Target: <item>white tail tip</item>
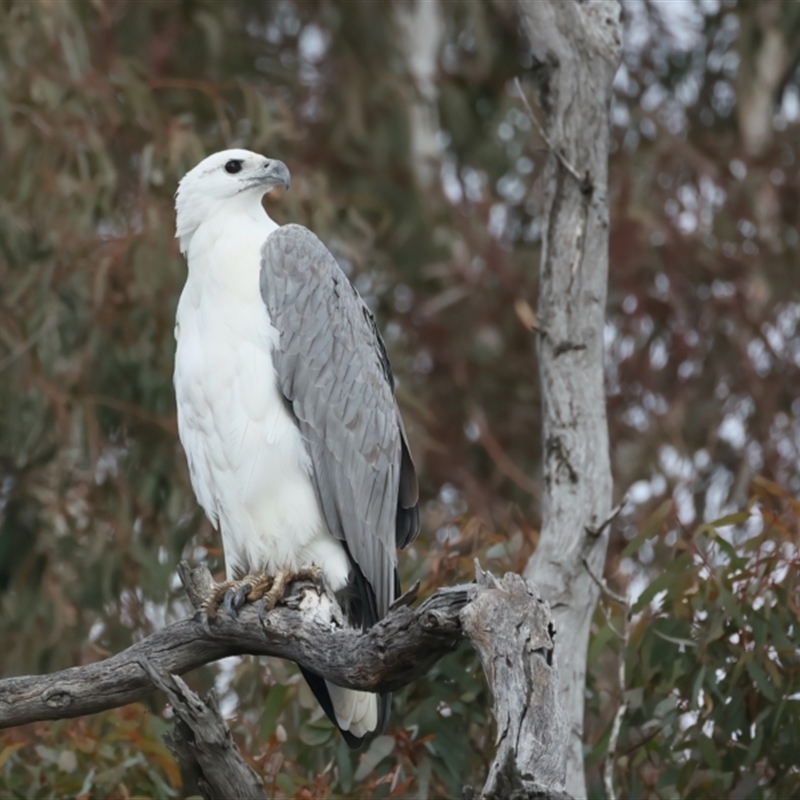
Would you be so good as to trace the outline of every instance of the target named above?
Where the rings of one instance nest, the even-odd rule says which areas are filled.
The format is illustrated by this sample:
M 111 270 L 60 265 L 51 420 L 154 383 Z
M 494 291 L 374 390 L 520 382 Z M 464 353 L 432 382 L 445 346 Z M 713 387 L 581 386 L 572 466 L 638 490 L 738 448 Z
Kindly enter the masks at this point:
M 330 696 L 338 725 L 343 730 L 349 731 L 353 736 L 360 738 L 376 730 L 378 722 L 378 695 L 372 693 L 343 688 L 325 681 Z

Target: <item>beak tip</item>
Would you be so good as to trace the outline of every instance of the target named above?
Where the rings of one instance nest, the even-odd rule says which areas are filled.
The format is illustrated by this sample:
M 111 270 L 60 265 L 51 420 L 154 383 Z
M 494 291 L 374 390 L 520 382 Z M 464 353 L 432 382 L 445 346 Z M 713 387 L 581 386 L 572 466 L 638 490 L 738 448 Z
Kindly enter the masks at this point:
M 265 164 L 267 171 L 266 176 L 272 186 L 282 186 L 286 190 L 290 189 L 291 176 L 287 166 L 281 161 L 273 160 Z

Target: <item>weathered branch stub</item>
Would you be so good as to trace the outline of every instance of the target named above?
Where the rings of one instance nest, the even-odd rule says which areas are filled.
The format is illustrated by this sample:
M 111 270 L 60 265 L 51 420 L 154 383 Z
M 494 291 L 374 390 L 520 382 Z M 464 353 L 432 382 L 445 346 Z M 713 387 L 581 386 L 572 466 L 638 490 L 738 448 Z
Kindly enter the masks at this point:
M 233 798 L 237 800 L 266 800 L 262 780 L 244 760 L 221 714 L 213 690 L 204 701 L 190 689 L 180 677 L 160 673 L 144 659 L 140 664 L 155 686 L 166 694 L 176 716 L 176 721 L 173 734 L 165 736 L 165 742 L 177 760 L 183 777 L 185 794 L 198 792 L 205 798 Z
M 566 719 L 558 703 L 559 688 L 555 660 L 555 630 L 549 607 L 534 588 L 519 575 L 508 572 L 500 581 L 476 565 L 477 590 L 473 601 L 460 613 L 465 632 L 480 655 L 482 666 L 492 693 L 494 714 L 497 724 L 497 751 L 481 796 L 482 800 L 521 800 L 529 798 L 568 798 L 563 791 L 566 772 L 567 740 Z

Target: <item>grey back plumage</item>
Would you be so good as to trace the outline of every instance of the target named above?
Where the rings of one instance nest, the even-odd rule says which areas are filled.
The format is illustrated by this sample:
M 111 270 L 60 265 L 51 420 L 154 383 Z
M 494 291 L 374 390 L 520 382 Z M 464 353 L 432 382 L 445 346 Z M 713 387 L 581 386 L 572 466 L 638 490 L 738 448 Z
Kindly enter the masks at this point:
M 311 459 L 316 492 L 330 532 L 345 543 L 348 554 L 370 587 L 373 607 L 362 621 L 368 625 L 385 616 L 396 594 L 396 548 L 410 543 L 419 531 L 417 479 L 393 391 L 394 384 L 388 358 L 372 314 L 327 249 L 313 233 L 299 225 L 285 225 L 268 238 L 262 251 L 261 294 L 280 339 L 273 355 L 278 384 L 294 414 L 307 445 Z

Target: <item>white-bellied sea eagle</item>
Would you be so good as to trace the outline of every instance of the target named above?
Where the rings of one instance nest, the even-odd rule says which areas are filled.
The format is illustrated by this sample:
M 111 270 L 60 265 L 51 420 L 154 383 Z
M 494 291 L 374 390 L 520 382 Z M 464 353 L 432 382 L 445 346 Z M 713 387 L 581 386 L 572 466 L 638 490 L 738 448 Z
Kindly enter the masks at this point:
M 417 481 L 397 403 L 387 354 L 372 314 L 322 242 L 310 230 L 295 224 L 278 226 L 262 208 L 263 195 L 279 184 L 289 188 L 289 171 L 282 162 L 236 148 L 207 157 L 181 180 L 176 196 L 177 236 L 188 263 L 188 278 L 179 300 L 175 330 L 177 345 L 174 376 L 179 435 L 187 455 L 193 491 L 214 527 L 221 532 L 228 582 L 221 588 L 236 592 L 236 603 L 265 594 L 273 604 L 291 576 L 318 569 L 354 626 L 369 627 L 384 616 L 398 593 L 396 550 L 414 539 L 419 529 Z M 358 747 L 366 735 L 383 727 L 390 698 L 338 687 L 303 669 L 316 698 L 352 747 Z

